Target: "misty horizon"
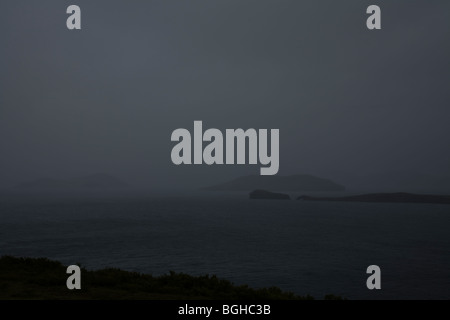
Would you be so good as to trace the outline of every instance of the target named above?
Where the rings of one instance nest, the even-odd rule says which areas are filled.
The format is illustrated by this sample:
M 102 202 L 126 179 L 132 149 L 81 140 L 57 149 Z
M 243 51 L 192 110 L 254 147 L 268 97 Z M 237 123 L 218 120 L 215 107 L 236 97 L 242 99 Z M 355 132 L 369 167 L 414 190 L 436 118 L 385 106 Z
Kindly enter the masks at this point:
M 0 13 L 2 46 L 0 112 L 0 188 L 9 188 L 20 183 L 41 178 L 66 178 L 106 172 L 140 188 L 196 188 L 259 172 L 257 165 L 211 166 L 174 166 L 170 159 L 172 131 L 178 128 L 190 128 L 194 120 L 201 119 L 206 126 L 223 130 L 227 128 L 280 128 L 280 175 L 303 173 L 331 179 L 348 186 L 356 185 L 367 176 L 389 176 L 390 171 L 450 177 L 450 159 L 449 92 L 450 75 L 448 71 L 450 51 L 448 21 L 449 4 L 441 1 L 383 3 L 383 28 L 373 33 L 365 28 L 367 0 L 354 3 L 288 1 L 276 7 L 272 1 L 223 2 L 176 2 L 176 6 L 163 2 L 128 5 L 121 1 L 109 1 L 107 11 L 100 2 L 77 1 L 83 12 L 83 29 L 76 33 L 65 29 L 65 4 L 46 6 L 30 1 L 2 3 Z
M 283 318 L 278 312 L 289 310 L 274 299 L 374 300 L 425 299 L 450 299 L 450 256 L 450 89 L 450 1 L 430 0 L 367 1 L 255 0 L 88 1 L 20 0 L 0 3 L 0 249 L 0 300 L 141 300 L 153 314 L 190 315 L 188 304 L 217 316 L 237 314 L 224 309 L 230 306 L 243 315 L 258 315 L 258 306 L 273 307 L 265 316 Z M 294 314 L 303 309 L 289 303 Z M 172 300 L 168 305 L 153 300 Z

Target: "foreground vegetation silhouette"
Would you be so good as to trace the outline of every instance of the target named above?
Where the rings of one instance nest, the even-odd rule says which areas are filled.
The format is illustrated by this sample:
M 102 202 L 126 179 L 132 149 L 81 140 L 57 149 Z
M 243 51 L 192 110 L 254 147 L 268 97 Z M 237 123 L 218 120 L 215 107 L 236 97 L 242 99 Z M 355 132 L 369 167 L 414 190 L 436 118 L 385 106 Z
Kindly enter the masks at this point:
M 65 266 L 59 262 L 50 260 L 46 258 L 20 258 L 3 255 L 0 259 L 0 299 L 60 299 L 64 300 L 79 299 L 105 299 L 162 300 L 219 300 L 223 299 L 270 300 L 313 300 L 311 296 L 299 296 L 289 292 L 284 292 L 276 287 L 254 289 L 244 285 L 235 285 L 230 281 L 207 275 L 201 276 L 191 276 L 186 274 L 171 272 L 165 275 L 155 276 L 111 268 L 93 271 L 81 267 L 81 290 L 68 290 L 66 286 L 67 275 Z M 340 299 L 340 297 L 329 295 L 324 299 Z

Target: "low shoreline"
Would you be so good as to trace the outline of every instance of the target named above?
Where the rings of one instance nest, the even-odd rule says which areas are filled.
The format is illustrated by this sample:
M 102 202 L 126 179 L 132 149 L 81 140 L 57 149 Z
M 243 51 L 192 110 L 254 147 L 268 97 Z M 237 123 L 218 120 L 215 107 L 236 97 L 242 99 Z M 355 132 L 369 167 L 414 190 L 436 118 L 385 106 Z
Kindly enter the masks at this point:
M 358 202 L 381 203 L 417 203 L 440 204 L 450 204 L 450 196 L 444 195 L 436 195 L 420 194 L 404 193 L 398 192 L 400 193 L 377 193 L 358 195 L 353 196 L 335 197 L 323 197 L 301 196 L 297 198 L 297 200 L 308 201 L 323 201 L 346 202 Z

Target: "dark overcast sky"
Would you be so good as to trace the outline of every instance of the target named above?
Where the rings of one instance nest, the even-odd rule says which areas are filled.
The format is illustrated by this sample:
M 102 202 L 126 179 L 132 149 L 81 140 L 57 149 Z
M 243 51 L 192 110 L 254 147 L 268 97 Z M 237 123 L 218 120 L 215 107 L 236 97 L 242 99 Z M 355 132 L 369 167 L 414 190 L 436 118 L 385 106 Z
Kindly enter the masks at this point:
M 341 177 L 391 171 L 411 171 L 450 175 L 450 0 L 395 1 L 201 0 L 157 1 L 1 1 L 0 9 L 0 186 L 9 186 L 22 181 L 42 177 L 68 177 L 99 172 L 111 173 L 137 185 L 159 186 L 208 184 L 248 173 L 258 174 L 260 166 L 173 166 L 170 158 L 172 130 L 183 127 L 192 130 L 194 120 L 203 120 L 205 128 L 280 128 L 280 174 L 309 173 L 327 177 Z M 66 7 L 71 4 L 80 5 L 82 12 L 82 31 L 69 31 L 66 27 Z M 371 4 L 380 5 L 382 12 L 382 31 L 369 31 L 366 27 L 366 8 Z

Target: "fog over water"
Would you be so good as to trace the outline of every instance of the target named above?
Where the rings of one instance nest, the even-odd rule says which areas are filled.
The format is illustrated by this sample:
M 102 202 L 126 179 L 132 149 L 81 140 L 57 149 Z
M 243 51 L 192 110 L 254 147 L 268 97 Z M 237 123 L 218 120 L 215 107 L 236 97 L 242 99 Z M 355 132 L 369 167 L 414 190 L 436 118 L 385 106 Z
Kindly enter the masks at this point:
M 370 187 L 374 177 L 400 175 L 433 175 L 439 177 L 450 177 L 450 136 L 449 115 L 450 54 L 449 1 L 381 1 L 383 29 L 371 32 L 365 26 L 369 1 L 199 1 L 80 1 L 76 2 L 82 10 L 82 31 L 68 31 L 65 24 L 68 1 L 9 1 L 0 3 L 0 38 L 2 42 L 0 65 L 0 188 L 9 188 L 23 182 L 43 177 L 68 178 L 103 172 L 116 176 L 134 186 L 142 188 L 195 188 L 216 183 L 246 174 L 258 174 L 260 165 L 220 166 L 174 166 L 170 160 L 171 134 L 177 128 L 193 129 L 193 120 L 202 120 L 205 128 L 251 128 L 280 129 L 280 174 L 307 173 L 333 179 L 345 185 Z M 387 178 L 378 178 L 385 187 Z

